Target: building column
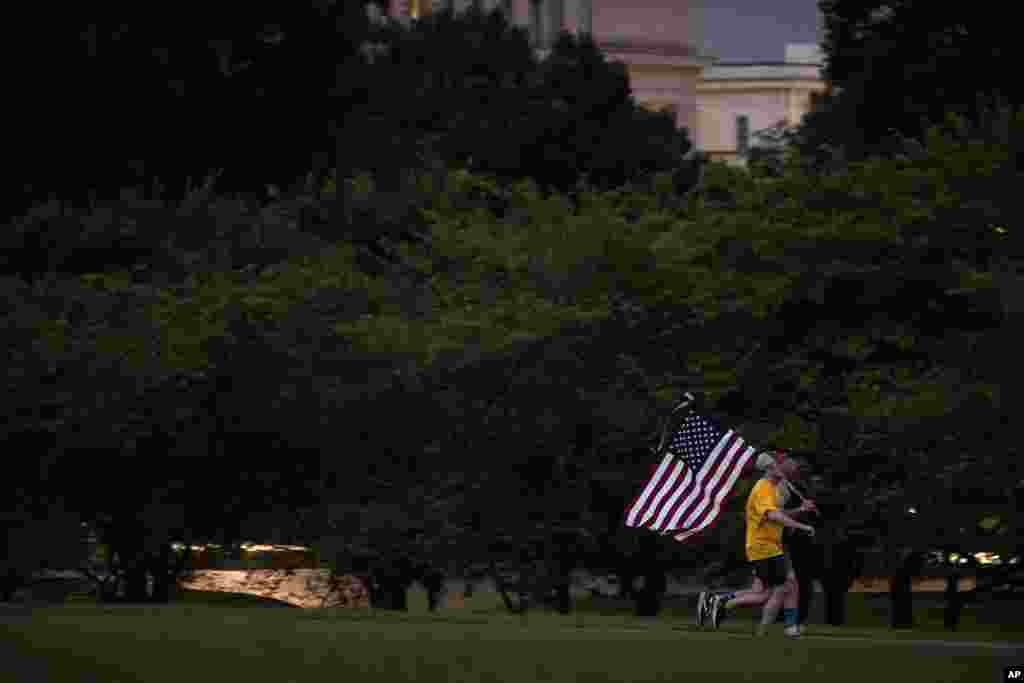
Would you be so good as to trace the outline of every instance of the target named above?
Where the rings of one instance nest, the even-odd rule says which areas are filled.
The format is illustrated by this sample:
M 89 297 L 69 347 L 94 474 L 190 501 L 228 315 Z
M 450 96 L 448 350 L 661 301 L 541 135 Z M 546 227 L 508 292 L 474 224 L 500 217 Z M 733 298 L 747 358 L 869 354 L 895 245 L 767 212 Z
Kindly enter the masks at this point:
M 563 0 L 565 8 L 564 13 L 564 28 L 575 35 L 592 32 L 592 0 Z
M 549 46 L 553 44 L 557 36 L 564 28 L 566 19 L 565 6 L 565 0 L 545 0 L 544 4 L 545 13 L 544 32 L 547 45 Z
M 512 0 L 512 15 L 509 22 L 520 27 L 528 27 L 529 21 L 529 8 L 530 0 Z
M 592 0 L 575 0 L 577 12 L 576 17 L 576 30 L 577 34 L 592 34 L 592 16 L 593 12 L 592 5 Z
M 564 4 L 563 18 L 563 28 L 575 35 L 579 33 L 583 9 L 583 0 L 563 0 Z

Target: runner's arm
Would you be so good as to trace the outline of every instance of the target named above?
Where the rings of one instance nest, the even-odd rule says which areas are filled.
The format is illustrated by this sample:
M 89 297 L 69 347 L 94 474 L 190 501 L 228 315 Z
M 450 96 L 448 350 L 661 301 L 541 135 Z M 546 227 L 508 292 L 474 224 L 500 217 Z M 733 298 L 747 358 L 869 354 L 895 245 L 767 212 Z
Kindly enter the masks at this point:
M 813 527 L 809 525 L 800 522 L 794 519 L 788 514 L 779 510 L 771 510 L 765 513 L 765 518 L 791 528 L 799 529 L 805 531 L 813 531 Z

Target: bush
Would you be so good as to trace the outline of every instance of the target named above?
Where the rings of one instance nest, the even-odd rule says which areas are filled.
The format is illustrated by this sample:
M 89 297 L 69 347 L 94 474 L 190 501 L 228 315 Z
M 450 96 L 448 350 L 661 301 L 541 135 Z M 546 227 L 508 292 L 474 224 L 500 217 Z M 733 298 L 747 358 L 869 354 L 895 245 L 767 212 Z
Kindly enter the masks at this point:
M 48 274 L 68 276 L 131 271 L 136 282 L 181 281 L 190 273 L 214 268 L 237 269 L 249 266 L 259 269 L 298 254 L 312 254 L 321 249 L 324 243 L 298 229 L 304 206 L 302 200 L 280 201 L 261 211 L 239 200 L 210 198 L 173 204 L 157 200 L 140 200 L 125 192 L 119 201 L 97 203 L 82 210 L 55 200 L 37 207 L 3 231 L 0 258 L 0 274 L 16 275 L 31 283 Z

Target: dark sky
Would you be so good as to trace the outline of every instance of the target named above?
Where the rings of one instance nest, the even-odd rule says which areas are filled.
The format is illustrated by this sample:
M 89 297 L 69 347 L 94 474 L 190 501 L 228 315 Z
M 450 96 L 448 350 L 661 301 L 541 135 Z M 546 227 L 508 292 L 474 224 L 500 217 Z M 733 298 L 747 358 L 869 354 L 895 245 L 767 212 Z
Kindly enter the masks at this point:
M 692 10 L 698 22 L 695 42 L 724 61 L 782 61 L 786 43 L 820 43 L 820 14 L 817 0 L 692 0 Z

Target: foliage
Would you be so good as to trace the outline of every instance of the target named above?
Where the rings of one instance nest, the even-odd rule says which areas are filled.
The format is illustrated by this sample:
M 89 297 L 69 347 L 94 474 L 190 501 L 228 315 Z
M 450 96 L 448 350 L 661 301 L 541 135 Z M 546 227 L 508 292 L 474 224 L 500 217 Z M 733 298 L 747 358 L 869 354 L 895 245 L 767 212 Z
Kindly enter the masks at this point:
M 1019 49 L 1011 28 L 991 15 L 967 15 L 947 9 L 935 10 L 917 2 L 823 0 L 819 5 L 824 17 L 826 62 L 824 74 L 831 91 L 817 101 L 803 123 L 797 139 L 803 153 L 820 164 L 826 163 L 833 149 L 841 148 L 847 159 L 862 160 L 874 154 L 891 155 L 898 152 L 899 137 L 922 141 L 929 126 L 941 124 L 947 113 L 953 110 L 976 124 L 984 119 L 986 109 L 994 103 L 1020 107 L 1021 93 L 1008 69 Z M 978 79 L 952 81 L 944 77 L 952 69 L 978 72 Z
M 1014 146 L 1022 121 L 1007 115 L 985 132 L 957 122 L 931 131 L 919 155 L 853 162 L 831 174 L 807 173 L 798 158 L 788 160 L 780 177 L 763 177 L 712 164 L 686 210 L 665 209 L 666 177 L 610 192 L 579 182 L 572 197 L 543 191 L 536 182 L 501 183 L 494 176 L 437 168 L 407 174 L 396 192 L 365 176 L 344 179 L 322 197 L 303 199 L 290 240 L 318 231 L 316 249 L 293 252 L 273 266 L 241 273 L 228 260 L 188 263 L 180 281 L 135 283 L 125 268 L 36 282 L 2 281 L 9 429 L 50 431 L 66 450 L 60 457 L 73 510 L 104 522 L 141 567 L 183 535 L 230 537 L 283 529 L 345 555 L 358 547 L 436 564 L 479 558 L 499 531 L 515 549 L 533 547 L 552 576 L 567 566 L 562 548 L 591 543 L 639 558 L 653 556 L 613 516 L 650 468 L 646 449 L 661 414 L 682 389 L 701 389 L 732 426 L 758 423 L 758 440 L 812 451 L 838 501 L 837 527 L 875 523 L 914 477 L 927 487 L 984 437 L 994 454 L 1007 452 L 1000 425 L 1017 395 L 1003 362 L 1014 336 L 1005 273 L 1020 253 L 1011 189 L 1020 185 Z M 160 207 L 137 217 L 140 235 L 149 224 L 175 227 L 182 251 L 198 251 L 211 225 L 247 231 L 245 214 L 215 212 L 215 202 L 187 218 Z M 415 216 L 407 238 L 362 224 L 397 193 L 404 194 L 401 216 Z M 657 562 L 694 563 L 698 550 L 661 548 Z M 976 487 L 989 491 L 1009 467 L 1000 456 Z M 132 496 L 119 495 L 111 471 L 141 482 Z M 86 447 L 108 467 L 91 474 L 80 455 Z M 925 436 L 941 429 L 951 445 L 931 448 Z M 736 536 L 699 552 L 735 552 Z M 274 502 L 279 513 L 259 516 Z
M 129 271 L 131 281 L 136 284 L 179 285 L 192 273 L 222 269 L 255 271 L 299 254 L 315 254 L 325 243 L 309 235 L 310 230 L 299 231 L 306 208 L 302 199 L 278 202 L 260 211 L 246 202 L 197 194 L 182 202 L 143 200 L 126 191 L 120 200 L 99 202 L 83 210 L 55 200 L 35 207 L 25 216 L 13 222 L 3 234 L 1 272 L 30 281 L 56 276 L 85 276 Z
M 564 192 L 568 191 L 582 174 L 596 187 L 611 189 L 656 173 L 674 170 L 691 146 L 686 129 L 677 130 L 670 114 L 650 112 L 637 105 L 632 97 L 623 64 L 608 62 L 590 37 L 577 38 L 563 32 L 540 67 L 540 75 L 535 97 L 540 99 L 541 111 L 531 111 L 529 121 L 523 122 L 524 129 L 538 131 L 527 146 L 524 168 L 532 170 L 527 175 Z
M 219 169 L 218 191 L 267 197 L 267 184 L 284 188 L 333 165 L 331 123 L 341 127 L 345 113 L 361 95 L 362 45 L 370 31 L 364 2 L 332 1 L 257 8 L 241 17 L 230 4 L 204 10 L 203 19 L 168 8 L 147 11 L 94 8 L 66 15 L 58 28 L 45 11 L 28 11 L 18 36 L 7 45 L 23 64 L 12 84 L 34 106 L 14 108 L 10 129 L 19 131 L 8 147 L 9 164 L 17 168 L 21 184 L 5 195 L 0 224 L 55 196 L 78 207 L 117 197 L 122 188 L 137 188 L 150 199 L 179 200 L 189 193 L 189 185 Z M 95 102 L 67 116 L 66 102 Z
M 524 30 L 508 24 L 502 12 L 486 13 L 472 9 L 457 14 L 447 11 L 432 13 L 406 29 L 391 27 L 379 35 L 383 51 L 366 73 L 375 84 L 366 103 L 354 116 L 363 122 L 346 129 L 339 158 L 345 165 L 341 175 L 352 175 L 351 168 L 369 171 L 386 190 L 396 189 L 403 171 L 423 163 L 425 157 L 495 176 L 506 183 L 529 177 L 544 188 L 568 192 L 583 175 L 594 185 L 606 189 L 659 172 L 673 172 L 691 143 L 668 115 L 648 112 L 634 103 L 622 64 L 609 64 L 590 39 L 563 35 L 542 62 L 537 62 Z

